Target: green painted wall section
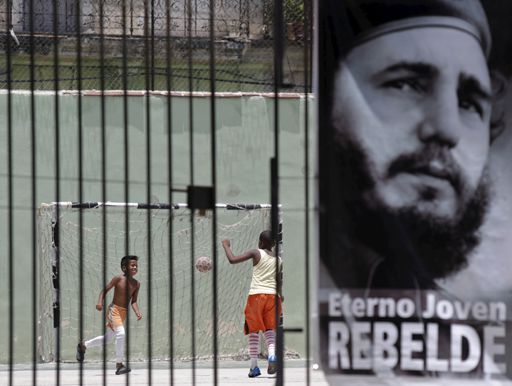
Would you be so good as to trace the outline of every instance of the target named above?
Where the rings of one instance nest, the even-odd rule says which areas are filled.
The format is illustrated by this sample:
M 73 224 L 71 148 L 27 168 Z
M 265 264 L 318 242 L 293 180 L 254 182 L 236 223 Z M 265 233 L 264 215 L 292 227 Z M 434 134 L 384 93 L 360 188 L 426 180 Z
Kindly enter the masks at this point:
M 13 303 L 14 311 L 14 362 L 31 362 L 33 344 L 32 325 L 34 318 L 32 313 L 33 239 L 32 180 L 36 183 L 35 203 L 79 200 L 79 185 L 78 96 L 62 94 L 57 99 L 52 93 L 35 95 L 35 144 L 31 138 L 31 94 L 12 94 L 11 99 L 11 139 L 8 134 L 8 98 L 6 94 L 0 95 L 0 288 L 0 363 L 8 363 L 9 315 L 9 289 L 8 270 L 10 260 L 14 263 Z M 124 119 L 124 98 L 109 95 L 105 98 L 106 184 L 108 201 L 125 201 L 124 161 L 125 133 L 128 142 L 129 202 L 146 202 L 146 184 L 151 181 L 152 201 L 168 202 L 168 150 L 167 98 L 163 96 L 132 96 L 127 99 L 127 125 Z M 216 98 L 217 202 L 270 202 L 270 159 L 274 153 L 274 100 L 270 96 L 241 96 Z M 285 279 L 284 284 L 285 306 L 285 327 L 305 327 L 306 320 L 305 309 L 305 160 L 306 128 L 309 132 L 310 151 L 313 151 L 314 119 L 312 98 L 309 102 L 309 126 L 305 123 L 306 99 L 299 96 L 279 99 L 280 183 L 280 197 L 283 208 Z M 207 97 L 183 97 L 173 96 L 170 101 L 172 120 L 172 170 L 175 188 L 184 188 L 191 183 L 190 158 L 190 115 L 193 121 L 193 144 L 194 184 L 211 186 L 211 100 Z M 101 97 L 84 95 L 81 99 L 83 129 L 82 146 L 83 183 L 82 187 L 83 201 L 102 201 L 101 157 Z M 295 333 L 286 336 L 286 349 L 305 355 L 305 334 Z M 151 177 L 146 176 L 146 132 L 150 129 Z M 59 198 L 57 192 L 56 111 L 58 111 Z M 174 193 L 173 202 L 186 202 L 185 193 Z M 33 153 L 35 157 L 36 172 L 34 176 L 31 167 Z M 8 206 L 9 187 L 12 193 L 12 211 Z M 12 161 L 11 177 L 8 165 L 9 151 Z M 84 305 L 91 313 L 95 305 Z M 312 161 L 309 181 L 313 182 Z M 9 215 L 13 226 L 9 229 Z M 146 299 L 143 292 L 140 299 Z

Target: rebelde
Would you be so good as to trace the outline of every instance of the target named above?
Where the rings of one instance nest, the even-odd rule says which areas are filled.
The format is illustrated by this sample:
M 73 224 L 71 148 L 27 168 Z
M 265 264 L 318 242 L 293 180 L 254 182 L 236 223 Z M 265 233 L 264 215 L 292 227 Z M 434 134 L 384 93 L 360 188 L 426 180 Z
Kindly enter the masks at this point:
M 419 322 L 355 321 L 349 324 L 342 321 L 330 321 L 329 326 L 329 340 L 328 344 L 329 368 L 333 370 L 363 370 L 400 369 L 406 371 L 424 371 L 466 373 L 474 371 L 480 364 L 485 374 L 502 374 L 506 372 L 505 355 L 505 327 L 497 325 L 483 325 L 480 334 L 473 326 L 466 324 L 452 324 L 445 327 L 449 330 L 440 334 L 439 324 L 434 322 L 425 323 Z

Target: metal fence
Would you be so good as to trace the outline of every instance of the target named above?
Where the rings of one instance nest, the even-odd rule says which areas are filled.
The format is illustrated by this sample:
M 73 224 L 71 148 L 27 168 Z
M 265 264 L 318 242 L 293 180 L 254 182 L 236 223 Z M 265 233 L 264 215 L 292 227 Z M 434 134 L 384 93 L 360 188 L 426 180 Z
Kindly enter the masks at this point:
M 210 28 L 213 28 L 213 45 L 215 52 L 215 76 L 218 91 L 268 92 L 273 90 L 274 80 L 273 52 L 275 28 L 273 21 L 274 0 L 226 0 L 214 2 L 214 20 L 210 23 L 210 0 L 178 0 L 174 1 L 154 0 L 139 1 L 129 0 L 62 0 L 58 1 L 42 0 L 0 1 L 0 26 L 3 30 L 0 44 L 3 54 L 0 63 L 0 88 L 6 88 L 6 72 L 11 71 L 11 89 L 29 89 L 33 83 L 35 89 L 46 90 L 55 88 L 54 68 L 58 68 L 59 89 L 77 89 L 79 80 L 83 89 L 145 89 L 145 77 L 149 76 L 151 90 L 167 90 L 169 77 L 171 90 L 207 91 L 209 87 Z M 305 44 L 311 44 L 305 38 L 306 29 L 304 0 L 284 0 L 283 5 L 283 20 L 284 52 L 282 65 L 283 85 L 290 91 L 304 91 L 304 76 Z M 7 63 L 7 50 L 11 52 Z M 123 84 L 123 75 L 127 84 Z
M 20 340 L 25 341 L 31 375 L 20 382 L 38 385 L 41 360 L 41 295 L 48 295 L 46 316 L 51 315 L 47 336 L 54 338 L 48 358 L 55 360 L 55 384 L 60 384 L 70 345 L 65 346 L 64 327 L 71 327 L 74 342 L 85 339 L 85 285 L 87 281 L 85 208 L 92 193 L 97 203 L 121 202 L 122 220 L 116 224 L 123 231 L 118 247 L 129 256 L 133 238 L 147 235 L 138 245 L 146 255 L 145 292 L 147 331 L 140 332 L 147 344 L 142 349 L 148 384 L 152 384 L 156 348 L 152 328 L 160 310 L 154 304 L 169 304 L 167 336 L 171 342 L 182 331 L 173 325 L 173 283 L 168 284 L 168 298 L 159 294 L 154 285 L 158 278 L 169 278 L 154 259 L 152 210 L 162 209 L 154 195 L 157 190 L 170 210 L 178 200 L 187 201 L 190 241 L 184 242 L 191 278 L 182 308 L 192 312 L 179 327 L 190 328 L 192 385 L 198 384 L 196 347 L 199 337 L 207 341 L 211 360 L 210 384 L 219 384 L 221 347 L 218 332 L 229 323 L 220 318 L 218 296 L 220 282 L 217 251 L 221 234 L 217 202 L 219 188 L 236 197 L 238 187 L 231 181 L 239 176 L 270 205 L 269 227 L 275 240 L 280 240 L 280 185 L 290 182 L 289 190 L 297 193 L 291 212 L 302 259 L 302 279 L 289 281 L 298 290 L 286 301 L 295 303 L 300 324 L 278 325 L 276 339 L 277 385 L 284 385 L 284 343 L 286 334 L 303 334 L 305 369 L 299 380 L 310 385 L 310 265 L 309 261 L 310 187 L 309 140 L 311 72 L 311 2 L 307 0 L 175 0 L 0 0 L 0 104 L 3 108 L 0 132 L 2 149 L 0 211 L 5 221 L 0 224 L 0 262 L 8 268 L 0 272 L 3 294 L 0 300 L 0 336 L 4 341 L 0 374 L 9 385 L 16 384 Z M 42 203 L 72 200 L 78 211 L 71 228 L 75 237 L 72 294 L 65 299 L 72 305 L 72 327 L 62 318 L 61 307 L 65 291 L 61 271 L 63 224 L 56 225 L 62 214 L 56 204 L 45 248 L 52 247 L 46 288 L 41 285 L 40 236 L 37 221 Z M 199 319 L 195 313 L 196 286 L 195 274 L 197 217 L 211 216 L 207 235 L 200 240 L 211 248 L 212 274 L 206 293 L 212 296 L 205 315 L 207 328 L 197 332 Z M 100 229 L 95 262 L 102 261 L 102 284 L 107 285 L 107 257 L 109 235 Z M 145 208 L 143 229 L 133 234 L 129 209 L 133 203 Z M 171 343 L 164 365 L 169 384 L 179 384 L 174 372 L 176 359 Z M 168 265 L 174 260 L 172 221 L 162 221 L 167 227 L 161 239 L 169 243 Z M 287 125 L 288 156 L 300 162 L 280 161 L 280 136 Z M 107 353 L 103 350 L 96 381 L 107 384 Z M 78 385 L 90 382 L 83 361 L 76 365 Z M 221 107 L 220 97 L 233 98 L 233 91 L 244 97 L 232 104 Z M 106 230 L 107 215 L 105 210 L 95 222 Z M 284 177 L 279 173 L 284 163 L 295 173 Z M 130 361 L 130 333 L 126 336 L 126 362 Z M 16 323 L 22 319 L 27 327 L 21 332 Z M 98 324 L 105 328 L 105 308 Z M 232 115 L 219 123 L 221 114 Z M 27 296 L 19 303 L 20 292 Z M 293 97 L 296 104 L 286 104 Z

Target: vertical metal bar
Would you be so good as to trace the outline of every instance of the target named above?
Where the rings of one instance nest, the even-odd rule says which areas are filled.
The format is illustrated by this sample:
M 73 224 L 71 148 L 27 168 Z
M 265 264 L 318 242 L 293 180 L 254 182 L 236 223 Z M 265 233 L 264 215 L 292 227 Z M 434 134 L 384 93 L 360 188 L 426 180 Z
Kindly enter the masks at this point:
M 192 57 L 193 53 L 192 48 L 192 7 L 191 0 L 188 0 L 187 16 L 188 20 L 187 38 L 188 44 L 188 60 L 189 82 L 189 156 L 190 178 L 190 185 L 194 187 L 194 140 L 193 136 L 194 132 L 193 123 L 193 73 L 192 69 L 193 67 Z M 196 363 L 195 359 L 196 353 L 195 315 L 195 271 L 194 266 L 195 238 L 194 209 L 190 209 L 191 235 L 191 254 L 190 258 L 191 280 L 191 345 L 192 367 L 192 384 L 196 385 Z
M 12 106 L 12 88 L 11 69 L 12 65 L 11 50 L 11 45 L 9 29 L 11 21 L 11 10 L 9 0 L 6 4 L 7 23 L 6 28 L 6 64 L 7 96 L 7 150 L 8 190 L 8 261 L 8 284 L 9 288 L 8 291 L 9 313 L 8 317 L 9 331 L 8 353 L 9 369 L 9 385 L 13 385 L 14 347 L 14 261 L 13 212 L 14 209 L 13 202 L 13 149 Z
M 197 0 L 194 0 L 194 5 L 195 5 L 193 14 L 194 16 L 194 35 L 197 36 L 197 28 L 198 10 L 198 4 Z
M 130 32 L 130 36 L 133 36 L 133 24 L 134 26 L 133 19 L 133 0 L 130 0 Z M 127 3 L 124 3 L 124 7 L 126 4 Z M 125 23 L 125 22 L 126 21 L 122 22 Z
M 215 46 L 214 42 L 215 36 L 215 0 L 210 1 L 209 40 L 210 55 L 209 59 L 210 71 L 210 89 L 211 93 L 210 97 L 211 141 L 211 167 L 213 195 L 213 203 L 216 204 L 216 186 L 217 182 L 216 165 L 216 119 L 215 68 Z M 213 383 L 217 386 L 218 378 L 218 306 L 217 259 L 217 211 L 215 204 L 212 209 L 213 213 L 212 230 L 213 275 L 212 281 L 213 299 L 213 341 L 214 375 Z
M 151 60 L 150 67 L 151 75 L 151 79 L 149 88 L 152 90 L 155 90 L 155 11 L 154 13 L 155 5 L 155 1 L 151 0 Z
M 30 11 L 29 16 L 29 28 L 30 64 L 29 68 L 30 76 L 30 112 L 31 122 L 30 126 L 31 134 L 31 197 L 32 219 L 32 290 L 32 313 L 33 317 L 32 324 L 33 349 L 32 356 L 32 385 L 37 386 L 37 376 L 38 330 L 38 308 L 37 304 L 38 296 L 37 285 L 38 281 L 37 242 L 37 225 L 36 221 L 37 215 L 37 150 L 36 120 L 35 115 L 36 114 L 35 95 L 35 72 L 34 68 L 35 58 L 34 52 L 35 48 L 34 41 L 34 23 L 33 0 L 30 0 L 29 7 Z
M 101 188 L 102 202 L 107 202 L 106 170 L 107 170 L 106 122 L 105 95 L 105 56 L 104 33 L 104 1 L 99 1 L 99 16 L 100 20 L 99 24 L 100 32 L 99 42 L 100 48 L 100 109 L 101 131 Z M 106 206 L 102 204 L 102 289 L 106 287 L 107 281 L 107 277 L 106 273 L 107 267 L 107 242 L 108 238 L 107 231 L 107 217 Z M 103 386 L 107 385 L 106 367 L 107 357 L 107 349 L 105 344 L 102 348 L 102 376 Z M 102 335 L 105 336 L 106 332 L 106 323 L 104 322 L 106 318 L 106 307 L 102 308 Z
M 283 69 L 282 71 L 284 48 L 284 37 L 283 6 L 283 0 L 275 0 L 274 5 L 274 28 L 273 32 L 274 38 L 273 44 L 274 52 L 274 92 L 277 97 L 280 88 L 283 82 Z M 276 127 L 278 126 L 278 123 L 275 123 Z M 276 143 L 276 149 L 278 144 Z M 274 110 L 277 111 L 277 108 Z
M 309 190 L 309 170 L 310 166 L 309 161 L 309 101 L 310 79 L 309 75 L 310 41 L 310 30 L 311 0 L 304 0 L 304 89 L 305 107 L 304 114 L 305 130 L 304 135 L 305 151 L 304 155 L 305 173 L 304 179 L 305 213 L 305 297 L 305 330 L 306 334 L 305 338 L 306 342 L 306 385 L 310 385 L 311 377 L 310 352 L 310 266 L 309 262 L 310 254 L 310 234 L 309 221 L 310 223 L 309 208 L 310 199 Z
M 58 2 L 53 1 L 53 52 L 54 100 L 55 136 L 55 201 L 60 202 L 60 133 L 59 110 L 60 106 L 59 101 L 59 43 Z M 58 242 L 55 249 L 56 254 L 55 259 L 54 286 L 56 289 L 56 296 L 54 304 L 54 326 L 56 329 L 56 354 L 55 358 L 56 364 L 56 385 L 60 385 L 61 338 L 60 321 L 60 302 L 61 298 L 60 277 L 60 253 Z M 60 207 L 56 204 L 55 213 L 57 222 L 60 215 Z M 55 238 L 60 241 L 60 230 L 58 226 L 55 230 Z
M 78 189 L 79 203 L 83 202 L 83 132 L 82 109 L 82 67 L 81 65 L 82 57 L 80 17 L 81 1 L 75 0 L 76 18 L 76 53 L 76 61 L 77 87 L 78 91 L 77 96 L 77 112 L 78 134 L 78 147 L 77 151 L 78 157 Z M 79 226 L 78 233 L 79 263 L 78 267 L 79 271 L 79 311 L 78 315 L 79 325 L 79 341 L 83 341 L 83 332 L 84 328 L 83 317 L 83 299 L 84 295 L 83 260 L 83 211 L 80 205 L 79 212 Z M 79 384 L 83 385 L 83 362 L 79 362 Z
M 171 45 L 171 11 L 170 2 L 166 0 L 166 80 L 167 96 L 166 100 L 167 104 L 167 141 L 168 193 L 169 197 L 168 201 L 172 208 L 173 196 L 173 191 L 172 154 L 172 101 L 171 92 L 172 88 L 171 65 L 172 56 Z M 174 326 L 174 282 L 173 278 L 174 272 L 173 265 L 174 261 L 173 248 L 173 232 L 172 209 L 170 209 L 169 216 L 169 231 L 168 235 L 169 257 L 170 255 L 168 273 L 169 281 L 169 329 L 169 367 L 170 373 L 169 375 L 170 385 L 174 385 L 174 340 L 173 336 Z
M 149 50 L 153 51 L 154 45 L 153 0 L 151 3 L 151 47 L 149 41 L 149 29 L 148 22 L 150 15 L 148 8 L 148 1 L 146 0 L 144 4 L 145 20 L 144 34 L 145 72 L 145 77 L 146 93 L 145 97 L 146 109 L 146 174 L 147 178 L 146 189 L 146 200 L 148 204 L 151 203 L 151 133 L 151 114 L 150 91 L 153 85 L 153 81 L 154 69 L 153 71 L 154 59 L 152 51 L 151 58 Z M 147 302 L 148 306 L 147 310 L 147 320 L 148 356 L 147 360 L 148 366 L 148 384 L 152 386 L 152 315 L 151 311 L 152 279 L 151 248 L 152 250 L 151 235 L 151 206 L 149 204 L 146 213 L 147 227 L 147 258 L 148 262 L 147 285 Z
M 283 34 L 283 4 L 282 0 L 275 0 L 274 5 L 274 154 L 271 178 L 272 232 L 274 240 L 277 240 L 278 234 L 279 177 L 279 90 L 282 83 Z M 283 356 L 284 352 L 283 348 L 284 344 L 283 329 L 279 322 L 277 323 L 276 346 L 277 367 L 276 386 L 282 386 L 284 382 L 284 360 Z M 279 297 L 276 293 L 276 321 L 280 321 L 279 309 L 278 305 Z M 278 273 L 278 266 L 279 260 L 277 257 L 276 262 L 276 281 L 280 280 Z M 276 247 L 276 254 L 279 258 L 279 252 Z
M 58 266 L 59 254 L 58 250 L 59 246 L 59 208 L 58 204 L 54 204 L 52 207 L 51 219 L 52 217 L 52 266 L 51 270 L 53 290 L 53 302 L 52 306 L 53 310 L 53 322 L 55 342 L 55 354 L 53 359 L 56 361 L 57 371 L 57 385 L 59 382 L 59 367 L 60 365 L 58 360 L 59 346 L 59 330 L 60 313 L 58 300 L 59 288 L 59 277 Z
M 278 170 L 278 159 L 275 155 L 271 160 L 271 219 L 271 226 L 272 238 L 276 243 L 275 251 L 276 257 L 276 271 L 275 269 L 276 283 L 275 308 L 276 332 L 276 353 L 278 369 L 276 377 L 276 385 L 283 385 L 283 352 L 282 348 L 283 342 L 283 327 L 280 322 L 281 320 L 281 316 L 279 312 L 279 302 L 280 302 L 278 290 L 281 287 L 279 271 L 279 260 L 281 251 L 279 241 L 279 209 Z
M 129 143 L 128 88 L 128 60 L 127 31 L 127 25 L 126 20 L 127 16 L 126 7 L 126 0 L 123 0 L 122 5 L 123 30 L 122 49 L 123 84 L 123 119 L 124 139 L 123 137 L 124 152 L 123 156 L 124 160 L 124 182 L 125 220 L 125 255 L 130 255 L 130 240 L 129 206 L 126 204 L 129 203 Z M 125 348 L 126 366 L 129 367 L 130 339 L 130 312 L 127 312 L 126 325 L 126 333 Z M 130 373 L 128 373 L 126 377 L 126 385 L 130 385 Z M 128 290 L 128 286 L 126 286 L 127 292 Z

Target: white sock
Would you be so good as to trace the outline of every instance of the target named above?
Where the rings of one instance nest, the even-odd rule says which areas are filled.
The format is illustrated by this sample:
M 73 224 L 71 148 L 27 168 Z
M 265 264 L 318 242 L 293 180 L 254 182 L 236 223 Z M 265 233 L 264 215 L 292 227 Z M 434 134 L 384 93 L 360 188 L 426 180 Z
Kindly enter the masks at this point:
M 269 357 L 274 356 L 275 356 L 275 332 L 272 330 L 268 330 L 264 332 L 264 335 L 267 347 Z
M 124 354 L 125 334 L 125 330 L 123 326 L 118 326 L 115 331 L 116 343 L 116 362 L 121 364 L 124 360 Z
M 250 333 L 249 336 L 249 352 L 251 363 L 250 368 L 252 369 L 256 367 L 257 367 L 257 362 L 259 351 L 259 334 L 257 333 Z
M 87 348 L 100 346 L 105 344 L 111 341 L 114 336 L 114 332 L 108 328 L 107 327 L 105 335 L 98 336 L 89 340 L 84 342 L 85 347 Z

